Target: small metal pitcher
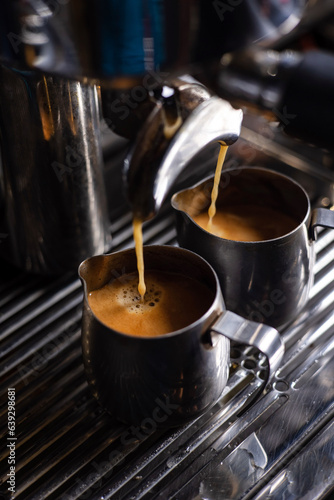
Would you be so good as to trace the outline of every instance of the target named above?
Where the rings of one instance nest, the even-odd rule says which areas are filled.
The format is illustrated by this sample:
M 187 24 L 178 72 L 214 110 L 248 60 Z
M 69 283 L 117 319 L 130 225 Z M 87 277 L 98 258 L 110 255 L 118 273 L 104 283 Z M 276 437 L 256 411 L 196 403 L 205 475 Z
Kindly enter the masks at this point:
M 239 343 L 252 345 L 264 353 L 268 360 L 267 371 L 267 383 L 271 379 L 282 359 L 284 348 L 279 333 L 273 328 L 246 320 L 226 310 L 216 273 L 203 258 L 187 250 L 170 246 L 145 246 L 144 250 L 145 268 L 166 271 L 188 276 L 205 284 L 214 292 L 214 299 L 210 307 L 200 319 L 185 328 L 157 337 L 146 337 L 127 335 L 106 326 L 93 313 L 88 302 L 88 294 L 93 290 L 100 288 L 112 279 L 136 271 L 136 257 L 134 249 L 89 258 L 80 265 L 79 273 L 84 289 L 84 299 L 82 333 L 83 356 L 87 377 L 95 397 L 111 415 L 125 422 L 143 426 L 150 424 L 156 426 L 172 426 L 181 424 L 197 416 L 212 406 L 222 394 L 228 378 L 229 368 L 230 338 Z
M 255 167 L 240 167 L 223 171 L 219 187 L 217 206 L 225 204 L 258 204 L 272 207 L 284 211 L 295 218 L 296 226 L 292 231 L 280 237 L 268 240 L 251 242 L 229 240 L 213 235 L 196 224 L 192 218 L 209 207 L 214 177 L 209 177 L 194 186 L 174 194 L 172 198 L 172 205 L 176 212 L 176 218 L 178 241 L 180 245 L 197 253 L 206 259 L 217 272 L 227 308 L 248 319 L 265 323 L 276 328 L 281 328 L 293 319 L 301 310 L 307 301 L 313 281 L 315 226 L 334 227 L 334 212 L 323 208 L 318 208 L 311 211 L 309 198 L 305 190 L 297 183 L 289 177 L 267 169 Z

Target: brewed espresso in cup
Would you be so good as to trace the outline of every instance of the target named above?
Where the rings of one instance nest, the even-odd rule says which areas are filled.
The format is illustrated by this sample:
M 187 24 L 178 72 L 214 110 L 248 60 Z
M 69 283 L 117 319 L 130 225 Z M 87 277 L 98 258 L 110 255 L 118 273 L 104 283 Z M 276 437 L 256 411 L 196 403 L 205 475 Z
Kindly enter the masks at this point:
M 248 204 L 239 204 L 241 205 L 224 206 L 218 207 L 215 214 L 210 224 L 210 218 L 207 210 L 198 214 L 193 216 L 193 220 L 201 227 L 211 233 L 219 237 L 231 240 L 247 242 L 268 240 L 280 237 L 292 231 L 296 226 L 296 221 L 292 217 L 277 209 L 267 206 Z
M 157 270 L 145 270 L 146 293 L 143 299 L 138 292 L 138 272 L 125 274 L 111 281 L 100 288 L 89 293 L 88 298 L 89 304 L 96 317 L 103 323 L 114 330 L 130 335 L 152 337 L 166 334 L 183 328 L 195 322 L 208 310 L 214 299 L 214 293 L 204 284 L 197 280 L 182 274 Z
M 227 145 L 221 144 L 215 172 L 211 194 L 211 202 L 208 209 L 192 215 L 193 220 L 203 229 L 210 233 L 222 238 L 237 241 L 248 242 L 268 240 L 277 238 L 289 233 L 296 227 L 296 221 L 289 215 L 280 210 L 269 205 L 264 206 L 260 204 L 254 203 L 256 196 L 254 194 L 254 200 L 244 203 L 241 196 L 239 203 L 234 203 L 229 205 L 228 200 L 222 207 L 221 200 L 219 205 L 219 186 L 221 178 L 223 165 L 227 151 Z M 231 196 L 240 198 L 240 194 L 234 192 Z

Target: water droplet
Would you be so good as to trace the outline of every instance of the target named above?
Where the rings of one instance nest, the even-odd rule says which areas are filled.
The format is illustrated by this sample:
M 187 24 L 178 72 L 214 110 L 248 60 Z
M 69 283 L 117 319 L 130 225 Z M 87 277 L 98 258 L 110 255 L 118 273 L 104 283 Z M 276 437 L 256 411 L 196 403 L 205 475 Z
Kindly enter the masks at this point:
M 167 460 L 166 464 L 168 468 L 172 468 L 176 466 L 178 462 L 176 458 L 175 457 L 171 457 Z

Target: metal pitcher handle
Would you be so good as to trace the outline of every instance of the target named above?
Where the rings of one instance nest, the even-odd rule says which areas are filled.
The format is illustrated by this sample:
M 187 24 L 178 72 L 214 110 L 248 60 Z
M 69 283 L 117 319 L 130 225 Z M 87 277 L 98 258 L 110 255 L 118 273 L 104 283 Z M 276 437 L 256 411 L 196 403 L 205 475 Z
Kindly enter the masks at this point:
M 265 387 L 269 384 L 282 361 L 285 349 L 284 344 L 278 331 L 272 327 L 264 324 L 247 320 L 236 314 L 230 311 L 224 311 L 211 327 L 211 331 L 223 335 L 229 339 L 238 343 L 256 347 L 260 352 L 266 356 L 268 363 L 268 370 L 267 378 L 265 382 Z
M 312 214 L 310 228 L 310 234 L 311 238 L 315 241 L 317 236 L 316 229 L 318 226 L 326 228 L 330 228 L 334 229 L 334 212 L 329 209 L 321 207 L 313 209 Z

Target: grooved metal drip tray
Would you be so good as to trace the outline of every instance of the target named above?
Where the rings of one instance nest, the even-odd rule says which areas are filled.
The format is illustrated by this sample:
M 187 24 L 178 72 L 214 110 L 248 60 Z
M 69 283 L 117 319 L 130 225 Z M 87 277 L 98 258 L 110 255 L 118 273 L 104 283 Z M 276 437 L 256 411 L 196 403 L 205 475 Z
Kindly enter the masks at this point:
M 88 389 L 81 360 L 80 327 L 82 296 L 81 284 L 75 274 L 53 280 L 22 274 L 1 261 L 0 310 L 0 364 L 2 402 L 6 402 L 8 388 L 15 388 L 16 401 L 15 446 L 16 499 L 173 499 L 311 499 L 327 497 L 334 487 L 334 231 L 324 230 L 319 235 L 316 244 L 316 277 L 308 304 L 299 316 L 282 333 L 287 348 L 284 360 L 270 389 L 256 402 L 247 404 L 263 383 L 259 374 L 261 361 L 254 351 L 233 346 L 230 379 L 221 400 L 207 413 L 183 427 L 166 431 L 156 430 L 153 419 L 145 428 L 121 425 L 101 410 Z M 244 162 L 245 151 L 254 151 L 253 164 L 261 162 L 295 176 L 309 191 L 313 203 L 323 203 L 329 199 L 334 180 L 333 171 L 318 171 L 315 164 L 280 147 L 256 144 L 258 136 L 244 129 L 244 144 L 231 149 L 230 161 Z M 148 244 L 176 244 L 173 214 L 167 205 L 159 217 L 144 226 L 144 242 Z M 1 410 L 1 436 L 4 444 L 1 448 L 1 498 L 8 498 L 9 449 L 6 445 L 8 436 L 7 407 L 5 403 Z M 125 212 L 111 223 L 115 250 L 132 246 L 131 214 Z

